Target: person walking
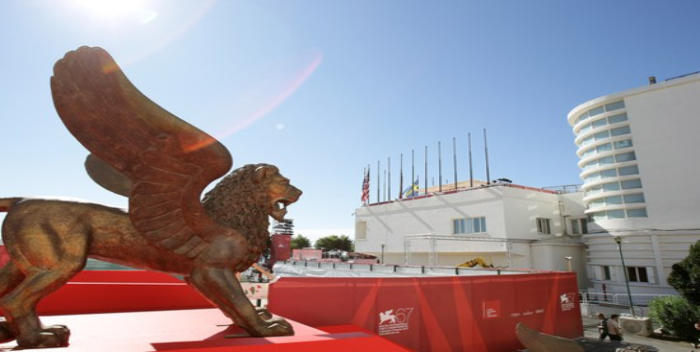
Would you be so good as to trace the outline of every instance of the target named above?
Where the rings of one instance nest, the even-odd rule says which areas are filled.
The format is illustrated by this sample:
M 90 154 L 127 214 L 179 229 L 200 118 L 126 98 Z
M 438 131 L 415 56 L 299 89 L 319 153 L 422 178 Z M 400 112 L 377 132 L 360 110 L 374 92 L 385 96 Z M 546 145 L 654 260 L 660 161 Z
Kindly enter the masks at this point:
M 608 327 L 608 323 L 607 325 L 608 320 L 604 314 L 600 312 L 597 316 L 600 320 L 598 326 L 599 340 L 603 341 L 604 340 L 609 336 Z
M 608 333 L 611 341 L 617 341 L 621 342 L 623 339 L 622 334 L 623 336 L 622 330 L 619 324 L 619 314 L 612 314 L 607 321 Z

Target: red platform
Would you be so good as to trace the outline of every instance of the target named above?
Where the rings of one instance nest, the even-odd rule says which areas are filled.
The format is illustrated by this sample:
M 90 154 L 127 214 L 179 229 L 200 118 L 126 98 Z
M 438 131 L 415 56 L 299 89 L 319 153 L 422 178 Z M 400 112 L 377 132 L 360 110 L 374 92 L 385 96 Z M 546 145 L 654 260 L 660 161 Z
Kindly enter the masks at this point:
M 40 303 L 38 309 L 45 324 L 66 324 L 72 329 L 71 347 L 54 351 L 211 351 L 396 351 L 408 349 L 419 351 L 468 351 L 473 352 L 512 351 L 522 347 L 515 335 L 515 324 L 522 322 L 533 328 L 547 333 L 571 338 L 581 336 L 583 332 L 577 295 L 576 278 L 573 273 L 548 273 L 463 277 L 409 278 L 283 278 L 271 286 L 268 305 L 272 312 L 294 321 L 296 335 L 291 337 L 226 339 L 224 335 L 238 333 L 235 328 L 225 328 L 230 321 L 201 296 L 179 279 L 162 274 L 139 271 L 88 272 L 80 274 Z M 14 348 L 14 342 L 0 345 L 0 351 Z
M 42 318 L 44 324 L 65 324 L 71 329 L 70 347 L 64 348 L 41 349 L 43 351 L 84 352 L 97 352 L 170 351 L 185 352 L 204 351 L 208 352 L 237 351 L 356 351 L 362 349 L 369 351 L 406 351 L 408 350 L 362 329 L 351 326 L 330 327 L 323 329 L 317 329 L 292 321 L 296 335 L 287 337 L 257 338 L 248 337 L 236 338 L 224 338 L 225 335 L 243 333 L 238 327 L 225 327 L 231 322 L 218 309 L 198 309 L 192 310 L 99 314 L 52 316 Z M 15 342 L 0 344 L 0 350 L 8 350 L 17 346 Z
M 345 325 L 314 328 L 292 321 L 296 336 L 267 338 L 225 338 L 224 335 L 243 334 L 242 330 L 236 327 L 226 327 L 231 321 L 199 294 L 181 280 L 165 274 L 142 271 L 83 271 L 67 284 L 41 301 L 37 309 L 45 325 L 63 324 L 71 329 L 70 346 L 66 348 L 42 349 L 46 351 L 91 352 L 177 351 L 182 352 L 205 351 L 210 352 L 229 351 L 355 351 L 363 349 L 374 351 L 406 351 L 406 349 L 372 333 L 352 325 Z M 0 352 L 16 348 L 16 341 L 0 344 Z

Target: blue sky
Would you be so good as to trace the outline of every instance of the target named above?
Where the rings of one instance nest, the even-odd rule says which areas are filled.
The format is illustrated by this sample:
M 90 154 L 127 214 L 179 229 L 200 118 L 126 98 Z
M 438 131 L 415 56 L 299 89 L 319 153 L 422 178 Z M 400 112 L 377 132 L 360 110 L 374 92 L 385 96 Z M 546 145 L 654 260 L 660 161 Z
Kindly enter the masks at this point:
M 430 176 L 437 176 L 437 142 L 442 142 L 444 180 L 453 180 L 452 139 L 457 137 L 459 180 L 468 178 L 467 133 L 472 133 L 475 179 L 485 179 L 482 130 L 487 128 L 491 179 L 505 177 L 524 185 L 541 187 L 580 183 L 572 133 L 565 116 L 575 106 L 597 97 L 647 84 L 648 75 L 661 80 L 700 70 L 699 20 L 700 3 L 692 1 L 528 1 L 524 0 L 480 1 L 343 0 L 167 1 L 11 0 L 0 2 L 0 127 L 2 142 L 0 196 L 65 196 L 125 207 L 125 200 L 101 189 L 88 178 L 81 165 L 87 152 L 64 128 L 53 108 L 48 84 L 54 62 L 81 45 L 101 46 L 111 53 L 134 84 L 151 99 L 178 116 L 219 138 L 232 151 L 235 167 L 258 162 L 274 163 L 306 194 L 288 210 L 300 234 L 344 234 L 355 226 L 352 214 L 359 205 L 363 168 L 372 165 L 371 201 L 376 201 L 376 161 L 386 168 L 387 158 L 392 157 L 393 195 L 398 195 L 399 156 L 403 153 L 405 175 L 410 174 L 410 152 L 415 149 L 417 169 L 422 170 L 424 147 L 429 146 Z M 111 7 L 116 1 L 129 8 Z

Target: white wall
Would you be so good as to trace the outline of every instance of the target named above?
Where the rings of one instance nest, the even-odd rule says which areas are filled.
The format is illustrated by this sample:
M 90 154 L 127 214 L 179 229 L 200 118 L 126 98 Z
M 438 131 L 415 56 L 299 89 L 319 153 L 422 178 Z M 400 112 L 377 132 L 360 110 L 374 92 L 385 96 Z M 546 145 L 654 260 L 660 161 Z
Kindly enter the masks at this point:
M 510 243 L 502 242 L 438 240 L 434 248 L 438 265 L 455 265 L 479 257 L 497 266 L 532 269 L 532 256 L 528 242 L 549 238 L 563 232 L 561 208 L 567 214 L 583 217 L 583 207 L 574 203 L 581 202 L 581 195 L 565 197 L 551 193 L 506 186 L 492 186 L 413 200 L 407 199 L 388 203 L 362 207 L 356 210 L 356 222 L 366 222 L 366 235 L 364 239 L 356 235 L 356 251 L 373 254 L 381 257 L 381 245 L 384 244 L 384 262 L 403 263 L 405 236 L 428 234 L 447 236 L 451 238 L 466 238 L 482 237 L 497 240 L 522 240 Z M 479 217 L 486 217 L 487 232 L 469 235 L 453 235 L 453 219 Z M 411 264 L 424 265 L 429 263 L 430 242 L 426 239 L 411 240 Z M 536 218 L 549 218 L 553 235 L 537 234 Z M 554 270 L 553 266 L 543 269 Z
M 667 229 L 692 228 L 700 228 L 700 190 L 698 179 L 700 172 L 700 162 L 697 162 L 697 154 L 700 149 L 700 80 L 696 79 L 685 84 L 674 85 L 667 88 L 648 91 L 625 98 L 632 131 L 633 140 L 643 185 L 643 189 L 647 205 L 648 218 L 634 225 L 643 227 Z
M 689 246 L 700 239 L 700 188 L 696 177 L 700 174 L 700 163 L 696 162 L 700 141 L 697 135 L 700 130 L 700 74 L 672 80 L 598 98 L 582 104 L 571 111 L 568 117 L 570 124 L 578 114 L 594 106 L 624 99 L 629 121 L 634 149 L 639 170 L 648 218 L 636 218 L 600 220 L 594 224 L 589 224 L 589 230 L 599 233 L 586 235 L 582 238 L 587 246 L 589 284 L 596 290 L 602 291 L 604 285 L 608 293 L 626 293 L 624 274 L 619 252 L 613 238 L 618 235 L 623 237 L 622 249 L 626 267 L 646 267 L 651 283 L 631 282 L 630 287 L 633 295 L 650 296 L 660 294 L 676 294 L 666 281 L 672 265 L 687 256 Z M 607 280 L 602 277 L 604 265 L 610 267 L 611 279 Z
M 585 289 L 588 285 L 588 277 L 586 269 L 586 254 L 585 247 L 582 243 L 564 242 L 544 242 L 531 244 L 532 260 L 532 269 L 539 270 L 545 270 L 568 271 L 568 265 L 566 257 L 571 257 L 571 270 L 577 273 L 578 285 L 580 289 Z

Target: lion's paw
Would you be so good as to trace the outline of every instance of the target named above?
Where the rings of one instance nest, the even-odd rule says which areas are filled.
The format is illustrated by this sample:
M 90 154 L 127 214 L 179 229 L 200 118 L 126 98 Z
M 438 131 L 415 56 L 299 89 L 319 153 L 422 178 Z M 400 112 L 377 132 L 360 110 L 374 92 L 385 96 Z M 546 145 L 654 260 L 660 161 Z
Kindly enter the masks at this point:
M 269 320 L 273 318 L 273 315 L 265 308 L 260 307 L 256 307 L 256 312 L 261 319 L 265 320 Z
M 275 316 L 269 319 L 264 320 L 263 327 L 258 331 L 263 334 L 261 336 L 269 337 L 270 336 L 289 336 L 294 335 L 294 330 L 291 324 L 283 318 Z
M 66 326 L 60 325 L 44 326 L 37 334 L 32 334 L 31 336 L 19 337 L 17 341 L 19 346 L 22 348 L 42 348 L 63 347 L 67 347 L 69 343 L 68 342 L 70 335 L 70 331 Z
M 11 329 L 9 323 L 5 321 L 0 321 L 0 343 L 8 342 L 13 340 L 15 339 L 15 335 L 13 334 Z
M 67 346 L 70 335 L 70 331 L 67 326 L 63 325 L 51 325 L 49 326 L 44 326 L 41 332 L 47 332 L 52 333 L 59 338 L 62 342 L 61 346 Z

